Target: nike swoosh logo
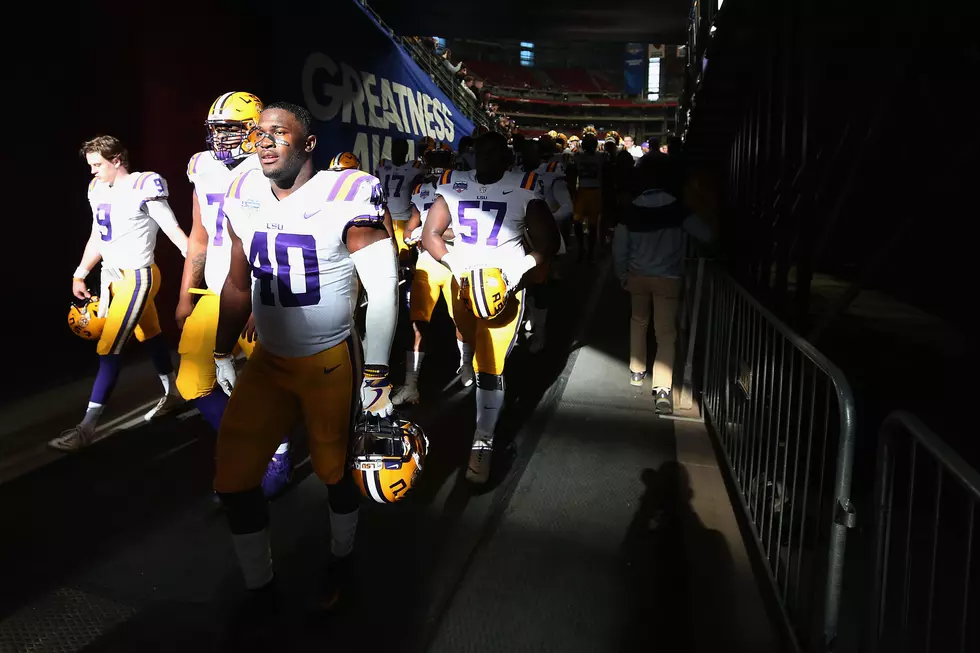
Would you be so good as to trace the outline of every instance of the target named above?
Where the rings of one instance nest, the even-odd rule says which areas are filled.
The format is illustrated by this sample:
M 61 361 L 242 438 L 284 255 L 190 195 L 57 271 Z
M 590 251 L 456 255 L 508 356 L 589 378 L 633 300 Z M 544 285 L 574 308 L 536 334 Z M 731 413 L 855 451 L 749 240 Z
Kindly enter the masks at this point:
M 340 367 L 340 364 L 339 364 L 329 368 L 324 367 L 324 374 L 328 374 Z
M 312 217 L 322 211 L 322 209 L 318 209 L 318 210 L 311 213 L 305 213 L 304 211 L 304 219 L 308 219 Z
M 505 195 L 510 193 L 514 191 L 512 190 L 508 190 L 510 191 L 504 191 L 501 193 Z

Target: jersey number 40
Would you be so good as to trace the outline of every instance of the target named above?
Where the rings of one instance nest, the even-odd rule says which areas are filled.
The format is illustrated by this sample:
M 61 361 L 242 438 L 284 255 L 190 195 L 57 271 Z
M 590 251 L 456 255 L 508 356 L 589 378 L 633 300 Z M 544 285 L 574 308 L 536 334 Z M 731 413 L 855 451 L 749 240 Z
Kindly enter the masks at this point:
M 276 304 L 276 296 L 281 307 L 298 307 L 315 305 L 320 302 L 321 296 L 316 241 L 312 235 L 277 233 L 274 240 L 274 255 L 277 267 L 274 272 L 269 257 L 268 232 L 257 232 L 253 235 L 249 260 L 255 279 L 259 282 L 260 300 L 263 305 L 271 306 Z M 289 249 L 300 250 L 303 263 L 302 277 L 305 283 L 305 291 L 297 293 L 292 290 L 291 275 L 292 271 L 289 256 Z M 272 288 L 274 281 L 276 285 L 276 292 L 274 296 Z

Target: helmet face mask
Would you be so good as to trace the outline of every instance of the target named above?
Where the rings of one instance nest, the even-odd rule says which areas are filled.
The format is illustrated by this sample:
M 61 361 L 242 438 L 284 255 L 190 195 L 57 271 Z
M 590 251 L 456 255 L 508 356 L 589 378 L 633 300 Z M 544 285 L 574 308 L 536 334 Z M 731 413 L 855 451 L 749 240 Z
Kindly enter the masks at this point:
M 231 163 L 246 157 L 255 152 L 255 139 L 251 137 L 251 130 L 245 123 L 234 121 L 206 121 L 207 135 L 206 141 L 214 159 L 226 163 Z
M 455 168 L 455 154 L 450 150 L 438 149 L 425 152 L 423 160 L 429 177 L 439 177 L 445 170 Z
M 352 473 L 356 484 L 364 496 L 380 503 L 392 503 L 402 500 L 415 485 L 421 473 L 428 450 L 428 439 L 416 424 L 394 415 L 390 418 L 366 417 L 361 419 L 355 427 L 354 435 Z

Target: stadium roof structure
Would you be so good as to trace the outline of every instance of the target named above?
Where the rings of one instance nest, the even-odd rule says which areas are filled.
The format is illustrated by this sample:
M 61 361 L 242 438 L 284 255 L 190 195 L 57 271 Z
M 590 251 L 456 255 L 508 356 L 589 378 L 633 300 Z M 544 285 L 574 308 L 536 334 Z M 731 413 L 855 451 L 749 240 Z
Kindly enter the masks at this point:
M 488 3 L 461 3 L 456 0 L 428 0 L 421 11 L 419 5 L 398 0 L 368 0 L 367 4 L 382 17 L 385 22 L 400 35 L 437 35 L 455 38 L 545 40 L 583 40 L 681 44 L 687 41 L 688 18 L 691 10 L 691 0 L 619 0 L 615 3 L 605 4 L 597 0 L 566 0 L 559 4 L 546 2 L 530 3 L 525 0 L 500 0 Z

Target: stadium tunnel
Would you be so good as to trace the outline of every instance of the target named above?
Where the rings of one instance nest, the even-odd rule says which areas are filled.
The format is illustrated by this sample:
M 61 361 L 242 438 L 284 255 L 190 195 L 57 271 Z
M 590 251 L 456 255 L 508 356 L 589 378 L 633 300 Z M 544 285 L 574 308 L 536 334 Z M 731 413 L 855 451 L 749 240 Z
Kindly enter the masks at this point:
M 436 451 L 417 498 L 366 513 L 359 538 L 366 605 L 334 623 L 309 625 L 295 616 L 326 542 L 326 499 L 308 469 L 273 509 L 278 573 L 291 594 L 279 651 L 316 645 L 398 651 L 615 651 L 666 646 L 678 650 L 849 651 L 883 644 L 890 623 L 917 645 L 952 643 L 974 651 L 978 632 L 950 615 L 978 615 L 977 591 L 946 613 L 901 623 L 885 606 L 931 608 L 933 598 L 883 589 L 874 492 L 881 463 L 877 428 L 891 411 L 911 408 L 957 452 L 936 463 L 966 482 L 970 525 L 977 501 L 976 452 L 958 416 L 909 397 L 908 366 L 927 379 L 951 379 L 976 362 L 960 282 L 973 272 L 969 240 L 922 227 L 921 215 L 959 215 L 971 202 L 966 174 L 979 148 L 963 81 L 978 59 L 955 13 L 928 6 L 860 11 L 843 2 L 755 0 L 625 0 L 613 8 L 575 0 L 556 8 L 498 1 L 488 13 L 441 0 L 424 6 L 376 0 L 368 5 L 397 56 L 414 56 L 401 38 L 432 33 L 468 39 L 613 41 L 686 45 L 685 77 L 674 129 L 683 146 L 676 160 L 693 182 L 684 200 L 704 211 L 718 210 L 723 246 L 711 257 L 688 261 L 676 371 L 691 402 L 670 420 L 655 415 L 649 393 L 622 387 L 628 343 L 628 303 L 603 261 L 573 273 L 551 327 L 554 352 L 536 359 L 520 347 L 508 369 L 507 460 L 487 492 L 473 493 L 454 473 L 473 414 L 462 392 L 450 391 L 444 403 L 417 409 Z M 322 50 L 341 62 L 380 27 L 338 2 L 287 5 L 176 0 L 161 7 L 100 2 L 71 7 L 25 54 L 16 94 L 50 99 L 15 106 L 39 126 L 27 160 L 40 174 L 25 175 L 14 200 L 11 242 L 43 246 L 43 266 L 22 250 L 14 258 L 38 290 L 16 301 L 37 319 L 7 355 L 20 381 L 3 402 L 6 426 L 0 439 L 0 507 L 9 526 L 0 551 L 0 650 L 89 651 L 218 650 L 238 581 L 222 518 L 209 505 L 214 435 L 191 413 L 159 425 L 135 425 L 128 409 L 148 400 L 147 387 L 128 383 L 110 420 L 113 435 L 87 457 L 63 458 L 44 451 L 45 435 L 82 403 L 95 367 L 89 346 L 66 336 L 61 290 L 90 228 L 76 146 L 94 133 L 114 132 L 168 181 L 179 221 L 188 228 L 186 159 L 204 146 L 203 112 L 218 92 L 234 88 L 309 105 L 304 68 L 310 53 Z M 162 245 L 157 259 L 167 284 L 157 300 L 166 336 L 177 345 L 174 306 L 182 259 Z M 979 565 L 968 564 L 977 540 L 937 517 L 933 532 L 957 555 L 966 548 L 966 588 L 974 589 Z M 944 602 L 962 588 L 953 554 L 932 576 Z M 434 76 L 428 102 L 464 121 L 469 118 Z M 914 54 L 937 33 L 950 45 L 940 65 Z M 975 383 L 944 387 L 949 403 L 967 405 Z M 426 381 L 428 393 L 445 392 L 455 381 L 451 372 Z M 385 146 L 367 131 L 366 151 L 377 159 Z M 148 369 L 134 357 L 125 368 L 133 379 Z M 906 551 L 936 558 L 938 543 Z M 909 524 L 924 512 L 909 502 Z M 897 188 L 926 188 L 922 194 L 894 193 Z

